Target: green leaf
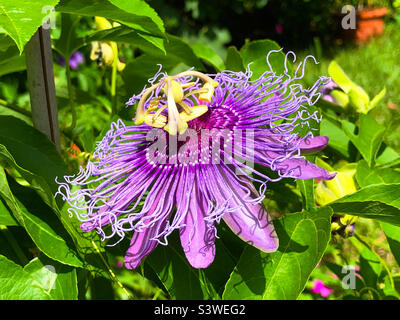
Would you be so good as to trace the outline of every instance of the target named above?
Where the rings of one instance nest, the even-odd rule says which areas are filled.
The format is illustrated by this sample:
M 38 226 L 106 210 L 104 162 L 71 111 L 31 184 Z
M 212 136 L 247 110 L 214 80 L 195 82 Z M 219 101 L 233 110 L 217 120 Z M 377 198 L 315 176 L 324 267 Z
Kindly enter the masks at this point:
M 27 272 L 20 266 L 16 264 L 2 255 L 0 255 L 0 300 L 46 300 L 51 299 L 49 295 L 36 280 L 36 279 Z
M 18 221 L 26 230 L 38 248 L 48 256 L 62 263 L 74 266 L 81 266 L 83 265 L 76 252 L 71 246 L 61 235 L 67 235 L 54 213 L 39 202 L 34 200 L 35 194 L 24 193 L 25 200 L 29 199 L 29 204 L 34 204 L 36 215 L 29 212 L 22 202 L 16 198 L 10 189 L 5 175 L 4 170 L 0 170 L 0 195 L 6 203 Z M 22 186 L 18 188 L 24 189 Z
M 346 120 L 342 120 L 342 128 L 345 133 L 367 162 L 370 167 L 374 165 L 376 155 L 383 140 L 383 136 L 385 132 L 385 127 L 376 122 L 372 117 L 366 114 L 360 114 L 360 121 L 359 130 L 358 134 L 354 134 L 355 129 L 355 125 L 351 123 Z
M 336 82 L 345 93 L 349 93 L 352 90 L 357 97 L 363 101 L 365 105 L 368 105 L 370 100 L 368 95 L 365 91 L 365 90 L 360 87 L 353 82 L 345 73 L 337 63 L 337 62 L 333 60 L 328 67 L 328 72 L 332 79 L 332 80 Z
M 62 0 L 56 9 L 60 12 L 68 13 L 86 16 L 100 16 L 123 24 L 135 30 L 140 31 L 142 35 L 146 40 L 151 41 L 151 36 L 163 36 L 165 32 L 165 29 L 162 21 L 155 11 L 143 0 L 85 0 L 84 2 L 80 0 Z
M 354 193 L 339 199 L 329 204 L 336 213 L 345 212 L 348 214 L 359 216 L 365 218 L 370 218 L 400 226 L 400 183 L 395 184 L 385 184 L 371 185 L 361 189 Z
M 208 269 L 201 270 L 191 267 L 186 258 L 179 241 L 178 237 L 178 233 L 172 233 L 168 239 L 168 246 L 159 245 L 146 259 L 146 264 L 151 267 L 172 297 L 176 299 L 213 299 L 218 298 L 218 292 L 222 291 L 223 287 L 231 272 L 234 266 L 232 259 L 228 253 L 220 240 L 216 239 L 216 253 L 215 260 Z
M 394 257 L 398 264 L 399 266 L 400 264 L 400 227 L 390 224 L 381 222 L 380 224 L 385 234 L 392 253 Z
M 146 53 L 155 54 L 166 54 L 166 51 L 163 37 L 158 37 L 154 36 L 152 41 L 150 42 L 142 37 L 139 32 L 136 31 L 124 26 L 120 26 L 115 28 L 97 31 L 89 35 L 84 39 L 86 44 L 87 44 L 93 41 L 99 41 L 103 42 L 114 41 L 114 42 L 130 44 L 133 48 L 137 48 L 141 50 Z
M 102 273 L 104 276 L 108 276 L 102 261 L 93 245 L 93 241 L 98 247 L 101 253 L 105 251 L 100 245 L 99 240 L 94 241 L 95 234 L 84 234 L 80 229 L 79 222 L 71 218 L 68 209 L 68 205 L 64 205 L 60 211 L 59 208 L 63 203 L 61 197 L 55 199 L 54 196 L 58 189 L 58 185 L 55 182 L 55 177 L 58 177 L 60 181 L 67 171 L 63 162 L 56 150 L 54 145 L 47 138 L 47 137 L 35 129 L 28 126 L 20 120 L 9 117 L 0 116 L 0 143 L 7 143 L 8 147 L 13 150 L 13 155 L 2 145 L 0 144 L 0 162 L 4 162 L 8 166 L 16 170 L 41 197 L 48 206 L 53 209 L 55 213 L 62 223 L 74 242 L 78 252 L 85 262 L 84 267 L 90 270 Z M 25 157 L 28 152 L 31 157 Z M 12 132 L 7 132 L 7 128 Z M 56 199 L 59 203 L 57 206 Z
M 361 243 L 353 237 L 351 237 L 350 240 L 352 244 L 356 247 L 360 254 L 360 270 L 359 272 L 368 287 L 377 288 L 378 279 L 382 271 L 382 266 L 380 261 L 376 255 L 366 246 Z
M 28 125 L 21 120 L 10 116 L 0 116 L 0 162 L 4 162 L 9 166 L 17 170 L 21 175 L 41 196 L 48 205 L 53 208 L 56 206 L 54 196 L 59 186 L 55 181 L 56 177 L 60 178 L 64 176 L 68 173 L 66 166 L 56 149 L 54 144 L 48 139 L 48 137 L 36 129 Z
M 332 210 L 328 208 L 324 208 L 312 213 L 304 212 L 286 215 L 284 218 L 274 221 L 280 244 L 278 251 L 268 254 L 249 246 L 245 249 L 227 284 L 223 297 L 225 299 L 283 299 L 288 300 L 297 298 L 303 290 L 309 277 L 322 257 L 330 238 L 330 221 Z
M 190 45 L 195 54 L 200 58 L 206 61 L 215 67 L 217 71 L 221 71 L 225 69 L 225 65 L 223 61 L 219 55 L 212 49 L 206 45 L 200 42 L 197 42 Z
M 251 79 L 256 79 L 260 77 L 264 72 L 269 71 L 269 67 L 266 60 L 267 54 L 272 50 L 281 50 L 280 46 L 275 42 L 270 40 L 255 40 L 257 41 L 248 42 L 241 48 L 240 53 L 242 57 L 244 66 L 248 66 L 251 62 L 250 68 L 253 73 Z M 283 73 L 285 69 L 285 55 L 281 52 L 273 52 L 269 57 L 269 61 L 274 72 L 279 75 Z
M 241 71 L 245 71 L 245 67 L 244 67 L 242 58 L 240 54 L 240 53 L 235 46 L 229 46 L 227 50 L 226 65 L 226 69 L 231 70 L 237 72 Z
M 75 215 L 71 214 L 69 211 L 71 208 L 67 202 L 65 202 L 58 214 L 65 228 L 73 240 L 77 250 L 83 261 L 83 267 L 88 270 L 96 274 L 99 274 L 108 279 L 110 276 L 103 261 L 107 262 L 107 258 L 104 247 L 101 243 L 99 236 L 94 232 L 83 232 L 80 227 L 81 221 L 78 220 Z M 74 192 L 74 187 L 72 192 Z
M 10 212 L 3 202 L 3 201 L 0 197 L 0 225 L 11 226 L 15 226 L 19 225 L 18 222 Z
M 3 35 L 0 38 L 0 76 L 15 72 L 21 71 L 26 69 L 25 55 L 21 55 L 18 48 L 10 37 Z
M 382 153 L 378 153 L 376 160 L 376 164 L 382 166 L 391 166 L 396 165 L 400 163 L 400 154 L 395 151 L 395 150 L 388 146 L 386 146 L 383 151 Z
M 321 122 L 320 127 L 320 135 L 329 137 L 329 141 L 328 146 L 341 154 L 347 158 L 350 156 L 349 151 L 349 144 L 350 140 L 341 128 L 336 124 L 328 119 L 329 118 L 324 117 Z
M 24 268 L 25 271 L 38 282 L 45 291 L 54 300 L 77 300 L 78 296 L 77 279 L 76 269 L 75 268 L 58 263 L 44 256 L 40 256 L 39 258 L 35 258 L 28 263 Z
M 43 22 L 43 19 L 50 13 L 46 10 L 42 11 L 46 7 L 54 7 L 60 0 L 43 0 L 39 1 L 31 0 L 21 0 L 17 1 L 9 0 L 2 0 L 0 7 L 0 27 L 2 27 L 16 43 L 21 54 L 25 45 Z
M 139 28 L 143 28 L 143 31 L 150 31 L 153 27 L 149 20 L 154 24 L 155 24 L 161 33 L 159 35 L 165 32 L 164 24 L 162 20 L 158 15 L 155 10 L 148 5 L 145 1 L 141 0 L 108 0 L 110 3 L 126 12 L 139 17 L 139 23 L 135 22 L 133 24 L 134 27 L 137 23 L 139 26 Z
M 384 88 L 373 98 L 368 106 L 368 111 L 372 109 L 383 99 L 386 94 L 386 88 Z
M 385 184 L 400 182 L 400 172 L 394 169 L 388 168 L 376 168 L 370 169 L 366 161 L 362 160 L 358 162 L 355 177 L 358 183 L 361 187 L 365 187 L 369 185 L 376 184 L 380 184 L 387 183 Z
M 60 37 L 53 42 L 54 49 L 59 53 L 66 59 L 70 58 L 72 54 L 82 46 L 85 45 L 85 39 L 77 36 L 76 29 L 79 25 L 81 17 L 76 16 L 62 13 L 61 16 L 61 32 Z

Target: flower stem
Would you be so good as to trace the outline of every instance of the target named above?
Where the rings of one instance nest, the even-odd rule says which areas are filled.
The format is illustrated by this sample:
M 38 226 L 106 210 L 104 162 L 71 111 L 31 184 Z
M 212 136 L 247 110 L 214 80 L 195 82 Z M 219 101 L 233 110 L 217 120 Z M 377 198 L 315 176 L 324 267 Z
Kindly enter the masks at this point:
M 106 260 L 104 258 L 97 246 L 95 242 L 92 240 L 91 242 L 96 251 L 99 255 L 101 259 L 102 260 L 111 276 L 118 285 L 124 292 L 128 297 L 131 300 L 135 299 L 134 298 L 127 290 L 122 284 L 117 277 L 110 267 Z
M 113 54 L 114 58 L 112 66 L 111 83 L 111 98 L 112 112 L 111 117 L 116 114 L 117 114 L 117 107 L 116 90 L 117 76 L 118 56 L 118 50 L 117 45 L 116 43 L 112 43 L 111 48 L 112 46 Z
M 75 107 L 74 97 L 71 79 L 71 72 L 69 62 L 69 56 L 65 61 L 66 67 L 67 86 L 68 90 L 69 102 L 71 110 L 72 117 L 72 121 L 70 126 L 69 129 L 70 130 L 74 129 L 76 125 L 77 117 Z
M 0 226 L 0 230 L 2 230 L 4 235 L 16 254 L 22 265 L 26 265 L 29 261 L 28 259 L 18 244 L 17 240 L 14 237 L 12 233 L 8 230 L 7 226 L 1 225 Z

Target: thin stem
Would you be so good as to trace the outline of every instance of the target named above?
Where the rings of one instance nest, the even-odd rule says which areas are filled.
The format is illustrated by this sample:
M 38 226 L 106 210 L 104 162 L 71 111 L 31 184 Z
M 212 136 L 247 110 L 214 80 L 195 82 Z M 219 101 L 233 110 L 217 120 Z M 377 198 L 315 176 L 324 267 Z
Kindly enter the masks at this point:
M 75 128 L 77 120 L 77 117 L 75 107 L 74 97 L 71 79 L 71 73 L 69 61 L 70 58 L 68 57 L 65 62 L 66 66 L 66 70 L 67 84 L 69 100 L 70 108 L 71 108 L 72 120 L 71 124 L 69 128 L 71 130 Z
M 95 249 L 98 254 L 108 270 L 111 276 L 118 285 L 124 292 L 128 297 L 131 300 L 135 299 L 134 298 L 126 289 L 119 280 L 115 274 L 112 270 L 107 262 L 104 258 L 97 246 L 95 242 L 92 240 L 91 242 Z
M 116 89 L 117 77 L 118 57 L 118 50 L 117 45 L 116 43 L 112 43 L 111 48 L 112 46 L 114 60 L 113 61 L 112 67 L 111 84 L 111 94 L 112 112 L 111 116 L 117 114 L 117 108 Z
M 17 241 L 14 237 L 12 233 L 8 230 L 7 226 L 1 225 L 0 226 L 0 230 L 2 230 L 4 235 L 9 243 L 13 249 L 18 258 L 22 264 L 22 265 L 26 265 L 29 261 L 28 259 L 21 248 L 20 247 Z
M 361 297 L 361 295 L 363 291 L 368 290 L 368 291 L 370 294 L 373 301 L 374 297 L 373 294 L 370 293 L 373 292 L 378 296 L 379 300 L 381 300 L 381 297 L 378 291 L 375 289 L 371 287 L 365 286 L 367 287 L 362 288 L 358 293 L 359 293 Z
M 372 245 L 369 244 L 365 241 L 367 240 L 362 239 L 361 236 L 355 233 L 354 235 L 356 239 L 370 250 L 378 259 L 384 268 L 385 268 L 386 272 L 388 275 L 392 288 L 395 288 L 395 286 L 393 278 L 389 268 L 384 260 L 384 259 L 381 258 L 378 253 L 377 253 L 373 250 Z

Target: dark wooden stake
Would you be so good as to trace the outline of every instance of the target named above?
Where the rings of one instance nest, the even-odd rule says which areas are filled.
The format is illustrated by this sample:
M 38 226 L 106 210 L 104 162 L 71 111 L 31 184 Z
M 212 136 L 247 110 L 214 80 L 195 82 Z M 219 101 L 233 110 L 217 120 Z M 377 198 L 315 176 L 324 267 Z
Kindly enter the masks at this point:
M 60 151 L 60 135 L 58 121 L 55 89 L 51 47 L 50 30 L 40 27 L 25 47 L 26 60 L 27 66 L 27 75 L 30 94 L 30 98 L 32 114 L 32 118 L 35 129 L 36 128 L 48 136 L 51 141 L 55 144 L 58 151 Z

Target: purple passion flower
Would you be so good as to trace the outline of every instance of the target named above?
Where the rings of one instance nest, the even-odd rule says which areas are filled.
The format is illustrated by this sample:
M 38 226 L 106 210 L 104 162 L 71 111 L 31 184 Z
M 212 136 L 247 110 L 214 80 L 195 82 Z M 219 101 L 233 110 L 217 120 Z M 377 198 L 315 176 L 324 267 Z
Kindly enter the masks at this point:
M 286 70 L 282 75 L 276 75 L 271 68 L 255 80 L 251 80 L 252 72 L 233 72 L 228 70 L 212 75 L 203 74 L 192 69 L 173 76 L 168 75 L 160 70 L 149 81 L 150 86 L 131 98 L 127 105 L 137 104 L 135 125 L 126 125 L 120 120 L 112 124 L 102 141 L 98 144 L 92 160 L 75 176 L 65 176 L 65 182 L 59 182 L 59 192 L 70 205 L 69 212 L 82 221 L 81 229 L 86 232 L 96 230 L 104 240 L 116 236 L 122 239 L 128 233 L 134 233 L 125 256 L 125 266 L 130 269 L 138 267 L 143 259 L 159 244 L 168 245 L 167 238 L 175 230 L 179 230 L 181 244 L 188 261 L 194 268 L 206 268 L 213 262 L 215 254 L 216 225 L 223 220 L 238 237 L 264 252 L 275 252 L 280 244 L 271 219 L 262 203 L 267 183 L 285 178 L 308 179 L 332 179 L 335 175 L 305 160 L 302 154 L 319 151 L 327 145 L 328 137 L 314 137 L 309 129 L 309 120 L 320 121 L 316 112 L 310 113 L 307 108 L 315 103 L 320 95 L 317 90 L 328 80 L 322 77 L 308 90 L 295 82 L 303 77 L 307 57 L 299 66 L 293 78 Z M 309 133 L 302 136 L 295 134 L 305 127 Z M 264 166 L 269 169 L 256 170 L 254 164 L 260 167 Z M 254 181 L 260 186 L 258 190 L 253 186 Z M 304 67 L 299 75 L 300 65 Z M 286 67 L 289 52 L 285 60 Z

